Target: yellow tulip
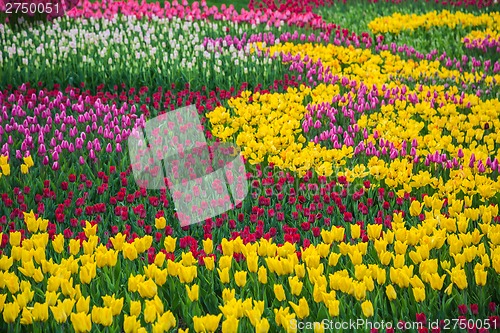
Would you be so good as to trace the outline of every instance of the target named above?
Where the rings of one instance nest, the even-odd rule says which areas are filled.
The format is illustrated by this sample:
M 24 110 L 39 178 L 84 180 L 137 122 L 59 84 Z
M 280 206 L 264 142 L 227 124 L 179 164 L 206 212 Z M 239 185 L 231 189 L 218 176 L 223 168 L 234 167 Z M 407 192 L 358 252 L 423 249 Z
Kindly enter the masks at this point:
M 329 300 L 327 304 L 329 315 L 332 317 L 336 317 L 339 315 L 340 311 L 340 301 L 338 300 Z
M 389 285 L 386 286 L 386 294 L 389 300 L 391 301 L 397 299 L 397 294 L 393 286 L 389 284 Z
M 0 274 L 2 274 L 1 270 L 2 271 L 8 271 L 13 264 L 14 261 L 12 257 L 6 256 L 5 255 L 0 257 Z M 0 283 L 2 283 L 4 279 L 0 279 Z
M 124 323 L 123 328 L 125 332 L 126 333 L 136 333 L 141 328 L 141 324 L 140 323 L 137 319 L 137 317 L 133 315 L 133 316 L 124 315 Z
M 229 317 L 222 323 L 222 333 L 234 333 L 238 332 L 238 330 L 239 320 L 233 316 Z
M 285 300 L 286 298 L 284 290 L 282 285 L 280 284 L 275 284 L 274 287 L 274 293 L 276 297 L 280 302 Z
M 3 307 L 3 316 L 4 322 L 9 323 L 10 323 L 14 322 L 17 318 L 21 309 L 17 303 L 18 302 L 14 302 L 10 303 L 5 303 Z
M 229 268 L 231 268 L 232 264 L 232 261 L 233 257 L 228 255 L 224 255 L 219 258 L 219 260 L 218 265 L 220 269 Z
M 159 286 L 164 286 L 162 285 L 166 283 L 167 275 L 168 277 L 168 273 L 167 269 L 157 269 L 154 274 L 154 279 L 155 283 Z
M 62 252 L 64 249 L 64 241 L 65 243 L 64 236 L 61 234 L 57 234 L 59 235 L 56 235 L 52 242 L 52 246 L 55 252 L 56 251 L 58 253 L 62 253 Z
M 233 241 L 229 241 L 225 238 L 223 238 L 221 242 L 221 244 L 223 255 L 228 256 L 232 256 L 234 252 L 234 245 Z
M 379 239 L 382 231 L 382 224 L 371 224 L 367 225 L 367 234 L 370 240 L 374 240 Z
M 90 304 L 90 296 L 85 297 L 80 297 L 77 302 L 76 305 L 76 311 L 77 313 L 84 312 L 82 313 L 87 313 L 89 312 Z
M 22 311 L 20 322 L 23 325 L 30 325 L 33 323 L 33 319 L 31 311 L 28 308 L 24 307 Z
M 434 273 L 429 275 L 429 282 L 431 286 L 432 289 L 437 290 L 441 290 L 443 286 L 446 276 L 445 275 L 441 276 L 440 277 L 438 273 Z
M 151 247 L 153 239 L 152 236 L 148 235 L 144 235 L 146 236 L 140 237 L 135 239 L 132 244 L 136 249 L 138 253 L 142 253 L 144 252 Z
M 205 265 L 205 266 L 208 270 L 213 271 L 215 267 L 215 263 L 213 257 L 209 256 L 207 256 L 203 258 Z
M 191 251 L 186 253 L 182 253 L 181 256 L 181 264 L 184 266 L 188 267 L 194 265 L 197 261 L 194 257 Z
M 220 270 L 219 268 L 217 269 L 221 283 L 226 284 L 230 282 L 229 273 L 229 268 L 227 267 Z
M 78 313 L 71 313 L 70 317 L 72 325 L 75 331 L 75 332 L 80 333 L 88 332 L 91 330 L 92 326 L 91 318 L 90 314 L 86 314 L 85 312 L 82 312 Z
M 363 260 L 362 254 L 361 254 L 357 249 L 349 253 L 348 254 L 351 261 L 354 266 L 362 264 Z
M 410 215 L 415 217 L 416 216 L 420 215 L 422 211 L 422 207 L 423 208 L 419 201 L 415 200 L 411 202 L 410 209 Z
M 425 290 L 424 288 L 416 287 L 418 288 L 413 287 L 415 288 L 412 288 L 414 297 L 416 302 L 418 303 L 424 301 L 426 297 Z
M 45 294 L 45 300 L 48 305 L 51 306 L 56 304 L 59 297 L 60 293 L 56 293 L 55 291 L 51 292 L 52 291 L 47 291 Z
M 109 308 L 107 306 L 103 307 L 99 307 L 95 306 L 92 309 L 92 322 L 96 324 L 100 324 L 104 326 L 110 326 L 113 322 L 113 311 Z
M 84 284 L 89 284 L 94 277 L 95 279 L 96 273 L 96 263 L 92 263 L 94 264 L 87 264 L 84 266 L 80 267 L 80 272 L 79 276 L 80 278 L 80 282 Z
M 380 261 L 383 265 L 387 266 L 389 265 L 393 257 L 393 255 L 392 253 L 387 251 L 384 251 L 379 254 L 379 257 Z
M 136 247 L 132 244 L 128 243 L 124 243 L 123 246 L 122 251 L 123 249 L 123 254 L 124 258 L 129 259 L 127 260 L 133 261 L 138 258 L 138 252 Z
M 225 304 L 234 299 L 235 299 L 235 291 L 236 290 L 232 289 L 225 288 L 222 293 L 222 295 L 223 303 Z
M 350 226 L 351 234 L 351 238 L 356 239 L 360 238 L 361 229 L 359 224 L 353 224 Z
M 20 168 L 21 168 L 21 173 L 23 174 L 27 174 L 29 169 L 27 165 L 23 163 Z
M 288 279 L 291 291 L 293 295 L 298 296 L 299 296 L 301 292 L 303 287 L 303 283 L 295 276 L 296 277 L 289 277 Z
M 203 247 L 204 251 L 207 255 L 212 253 L 213 249 L 213 243 L 212 239 L 208 238 L 204 240 L 203 241 Z
M 71 255 L 77 256 L 76 255 L 79 253 L 81 246 L 80 240 L 74 239 L 70 239 L 69 246 Z
M 33 210 L 31 210 L 30 213 L 23 212 L 24 217 L 24 221 L 26 224 L 27 228 L 30 233 L 34 233 L 38 231 L 39 225 L 40 220 L 37 220 L 33 212 Z
M 374 312 L 373 305 L 372 305 L 371 301 L 367 300 L 361 304 L 363 314 L 365 317 L 369 317 L 373 316 Z
M 65 312 L 64 305 L 62 302 L 57 302 L 59 303 L 55 306 L 50 306 L 50 309 L 53 314 L 53 316 L 57 323 L 63 323 L 67 321 L 67 313 Z
M 3 174 L 7 176 L 10 175 L 10 165 L 8 164 L 2 164 L 4 165 L 0 165 L 1 171 Z
M 294 303 L 289 301 L 289 303 L 292 307 L 293 308 L 295 313 L 299 319 L 303 319 L 309 316 L 310 312 L 308 304 L 305 298 L 303 296 L 299 301 L 298 305 Z
M 156 254 L 154 262 L 155 265 L 161 268 L 165 262 L 166 256 L 163 252 L 162 253 L 161 251 Z
M 448 269 L 447 272 L 450 274 L 452 283 L 456 284 L 459 289 L 462 290 L 466 288 L 467 288 L 468 284 L 466 275 L 465 270 L 458 266 L 451 268 L 451 273 Z
M 148 280 L 139 283 L 138 286 L 138 290 L 141 297 L 146 298 L 153 298 L 157 293 L 157 286 L 152 279 L 148 279 Z
M 212 333 L 216 331 L 219 325 L 220 320 L 222 316 L 222 314 L 220 314 L 216 316 L 214 315 L 207 315 L 202 317 L 194 316 L 193 318 L 194 328 L 196 332 L 212 332 Z
M 151 323 L 156 320 L 158 313 L 156 308 L 152 302 L 147 302 L 144 311 L 143 316 L 146 323 Z
M 47 320 L 49 315 L 48 310 L 49 307 L 48 303 L 40 303 L 36 302 L 34 305 L 32 312 L 33 320 L 36 321 L 45 321 Z
M 155 218 L 155 225 L 156 229 L 161 230 L 165 229 L 166 225 L 166 221 L 165 217 L 162 216 L 158 218 Z
M 270 328 L 270 325 L 267 319 L 265 318 L 261 318 L 261 320 L 257 322 L 257 323 L 255 327 L 255 332 L 258 333 L 268 333 Z
M 340 259 L 341 254 L 337 253 L 331 252 L 328 259 L 328 265 L 331 266 L 336 266 L 338 263 L 339 257 Z
M 255 327 L 257 325 L 258 321 L 260 321 L 262 313 L 261 313 L 259 309 L 247 309 L 245 312 L 246 317 L 250 319 L 251 325 Z
M 164 313 L 158 318 L 158 322 L 162 324 L 163 328 L 167 331 L 177 326 L 177 324 L 176 320 L 171 311 L 168 311 Z M 188 332 L 188 329 L 186 329 L 186 332 Z M 180 328 L 179 331 L 180 333 Z
M 164 241 L 164 246 L 167 252 L 168 253 L 172 253 L 175 251 L 177 238 L 172 238 L 171 236 L 167 236 Z
M 354 295 L 357 300 L 361 300 L 365 298 L 367 289 L 364 283 L 362 282 L 360 283 L 356 282 L 353 284 L 354 288 Z
M 484 286 L 486 285 L 487 277 L 487 271 L 484 270 L 484 265 L 477 263 L 474 268 L 474 270 L 476 285 L 480 286 Z
M 234 274 L 234 278 L 236 282 L 237 286 L 241 288 L 245 286 L 247 277 L 247 272 L 245 271 L 239 271 Z
M 122 234 L 123 233 L 119 233 L 114 236 L 115 237 L 110 237 L 110 239 L 114 249 L 117 251 L 121 251 L 126 241 L 126 235 Z
M 263 284 L 267 284 L 268 279 L 267 278 L 267 270 L 264 266 L 260 266 L 258 272 L 258 279 L 259 283 Z
M 0 309 L 3 309 L 7 296 L 7 294 L 0 294 Z M 1 273 L 0 276 L 1 278 Z
M 179 276 L 179 280 L 183 283 L 191 283 L 197 276 L 197 267 L 195 266 L 186 267 L 181 265 L 180 268 L 178 276 Z
M 122 310 L 124 302 L 124 298 L 115 299 L 114 294 L 112 295 L 114 296 L 102 296 L 103 302 L 105 307 L 109 307 L 112 311 L 112 315 L 115 316 L 120 314 Z
M 168 275 L 173 276 L 178 276 L 180 270 L 181 264 L 173 261 L 169 259 L 167 259 L 167 267 Z
M 14 231 L 16 232 L 11 232 L 9 235 L 9 242 L 12 247 L 16 246 L 20 246 L 21 244 L 21 233 L 18 231 Z
M 26 164 L 27 167 L 30 168 L 34 166 L 34 163 L 32 158 L 30 154 L 29 156 L 25 157 L 23 157 L 23 161 L 25 165 Z
M 196 284 L 194 284 L 191 288 L 187 285 L 185 286 L 188 297 L 192 302 L 197 301 L 198 301 L 199 297 L 199 286 Z
M 248 269 L 248 271 L 254 273 L 258 271 L 258 255 L 255 253 L 250 253 L 246 258 L 247 265 Z
M 130 310 L 129 312 L 131 316 L 135 316 L 137 317 L 141 314 L 142 308 L 141 302 L 139 301 L 130 301 Z

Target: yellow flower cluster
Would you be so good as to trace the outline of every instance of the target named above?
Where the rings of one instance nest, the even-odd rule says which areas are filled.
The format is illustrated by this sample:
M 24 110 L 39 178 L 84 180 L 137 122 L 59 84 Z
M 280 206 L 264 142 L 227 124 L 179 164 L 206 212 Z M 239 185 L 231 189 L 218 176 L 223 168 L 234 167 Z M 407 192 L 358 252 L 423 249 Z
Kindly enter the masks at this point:
M 26 156 L 28 157 L 23 157 L 23 164 L 21 164 L 21 170 L 22 174 L 26 174 L 28 173 L 30 168 L 34 166 L 34 164 L 33 160 L 31 156 Z
M 8 163 L 8 156 L 4 155 L 0 155 L 0 178 L 2 175 L 6 175 L 6 176 L 10 175 L 10 166 Z
M 429 29 L 433 27 L 439 27 L 446 26 L 454 30 L 457 26 L 468 27 L 477 27 L 496 28 L 500 26 L 500 13 L 496 12 L 486 14 L 476 15 L 459 11 L 452 13 L 446 10 L 438 12 L 434 11 L 420 15 L 416 14 L 405 14 L 395 13 L 390 16 L 380 17 L 376 18 L 367 25 L 373 34 L 386 33 L 398 34 L 405 30 L 415 30 L 420 28 Z
M 306 111 L 303 100 L 307 96 L 314 96 L 315 101 L 319 103 L 325 97 L 337 93 L 339 88 L 335 86 L 329 86 L 322 95 L 318 93 L 323 86 L 314 90 L 301 85 L 300 89 L 291 88 L 285 93 L 262 94 L 256 93 L 252 95 L 252 103 L 248 99 L 250 92 L 243 92 L 241 98 L 233 99 L 228 102 L 234 114 L 222 107 L 217 108 L 207 116 L 213 127 L 213 135 L 225 141 L 229 137 L 237 132 L 236 142 L 242 149 L 242 154 L 253 164 L 260 163 L 266 159 L 283 168 L 287 168 L 302 174 L 314 167 L 326 175 L 333 173 L 331 161 L 336 160 L 340 161 L 346 156 L 352 154 L 352 147 L 336 151 L 328 151 L 323 147 L 307 141 L 302 132 L 301 121 Z
M 10 166 L 8 162 L 8 158 L 9 159 L 7 155 L 0 155 L 0 177 L 3 175 L 7 176 L 10 175 L 11 171 Z M 23 164 L 21 164 L 21 170 L 22 174 L 26 174 L 28 173 L 30 168 L 34 166 L 34 164 L 33 160 L 31 156 L 26 156 L 28 157 L 23 157 Z
M 500 226 L 492 222 L 492 217 L 498 215 L 498 204 L 471 209 L 464 200 L 450 200 L 446 215 L 443 211 L 443 200 L 436 195 L 425 197 L 424 202 L 412 201 L 407 220 L 400 214 L 393 214 L 393 230 L 384 230 L 382 225 L 367 225 L 368 242 L 361 242 L 359 226 L 341 227 L 321 231 L 321 243 L 300 249 L 289 242 L 279 247 L 271 240 L 261 239 L 257 242 L 245 244 L 241 238 L 221 241 L 222 255 L 215 264 L 213 257 L 205 257 L 204 266 L 200 266 L 191 252 L 182 253 L 178 261 L 166 260 L 165 253 L 159 252 L 152 264 L 147 264 L 137 257 L 151 245 L 151 236 L 144 236 L 129 244 L 121 233 L 110 239 L 114 247 L 97 246 L 96 226 L 87 223 L 84 231 L 88 239 L 79 247 L 80 241 L 70 240 L 68 244 L 61 234 L 50 241 L 46 232 L 48 221 L 25 213 L 25 221 L 31 235 L 22 241 L 19 231 L 9 234 L 10 255 L 4 254 L 0 259 L 0 309 L 5 323 L 11 323 L 19 319 L 23 326 L 39 321 L 55 320 L 58 324 L 70 321 L 76 332 L 89 332 L 95 324 L 106 327 L 119 323 L 125 332 L 165 332 L 178 325 L 175 316 L 166 307 L 159 290 L 165 288 L 173 292 L 185 290 L 186 299 L 197 303 L 200 298 L 199 276 L 212 276 L 215 282 L 214 288 L 222 288 L 222 304 L 217 305 L 221 313 L 192 317 L 195 332 L 216 332 L 223 316 L 222 332 L 236 332 L 241 318 L 246 317 L 258 332 L 269 332 L 271 324 L 281 326 L 288 332 L 296 332 L 290 321 L 297 318 L 315 320 L 318 307 L 325 306 L 330 316 L 339 316 L 343 302 L 357 302 L 365 318 L 375 315 L 372 301 L 378 289 L 383 289 L 388 300 L 393 301 L 410 293 L 417 303 L 428 299 L 428 293 L 443 291 L 450 296 L 453 289 L 479 288 L 485 286 L 489 275 L 500 273 Z M 270 306 L 265 300 L 240 297 L 246 288 L 259 288 L 273 292 L 279 305 L 273 308 L 274 319 L 263 317 L 264 309 Z M 128 296 L 103 295 L 98 298 L 91 292 L 97 280 L 104 289 L 125 284 Z M 168 236 L 164 242 L 164 249 L 171 254 L 176 250 L 177 239 Z M 95 270 L 115 269 L 118 264 L 120 268 L 118 278 L 109 270 L 105 281 Z M 235 264 L 233 257 L 235 253 L 244 254 L 246 264 Z M 208 254 L 214 250 L 212 240 L 205 240 L 202 245 Z M 414 223 L 411 219 L 423 213 L 426 218 L 420 223 Z M 53 251 L 60 254 L 59 260 L 54 259 Z M 354 241 L 344 241 L 346 234 Z M 297 249 L 302 252 L 300 261 L 297 255 Z M 64 251 L 65 245 L 69 245 L 69 251 Z

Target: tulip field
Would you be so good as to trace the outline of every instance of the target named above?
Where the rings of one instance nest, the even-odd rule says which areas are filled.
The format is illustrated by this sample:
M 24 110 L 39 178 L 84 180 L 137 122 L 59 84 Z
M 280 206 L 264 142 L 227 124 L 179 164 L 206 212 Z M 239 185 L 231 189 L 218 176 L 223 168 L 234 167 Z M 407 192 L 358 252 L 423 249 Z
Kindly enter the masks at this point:
M 500 332 L 500 4 L 493 0 L 250 0 L 236 3 L 194 1 L 36 0 L 2 0 L 0 10 L 0 332 L 261 332 L 479 332 Z M 229 197 L 201 195 L 197 186 L 187 197 L 167 186 L 171 179 L 161 178 L 164 188 L 147 189 L 137 181 L 130 141 L 152 120 L 189 105 L 199 117 L 197 132 L 211 145 L 229 144 L 237 147 L 245 168 L 239 174 L 248 190 L 242 201 L 198 223 L 183 224 L 177 203 L 181 198 L 187 206 L 195 196 L 203 198 L 200 213 L 223 207 Z M 194 173 L 190 154 L 178 169 Z M 213 193 L 223 193 L 220 179 L 209 184 Z M 21 13 L 24 4 L 31 12 Z

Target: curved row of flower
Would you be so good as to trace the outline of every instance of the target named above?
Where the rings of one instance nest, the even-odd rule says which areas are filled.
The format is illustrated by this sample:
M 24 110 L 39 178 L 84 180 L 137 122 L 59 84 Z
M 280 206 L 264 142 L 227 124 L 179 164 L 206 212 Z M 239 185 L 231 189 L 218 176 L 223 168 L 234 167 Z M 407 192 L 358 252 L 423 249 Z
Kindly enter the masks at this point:
M 497 29 L 500 24 L 500 13 L 495 12 L 476 15 L 459 11 L 453 13 L 447 10 L 444 10 L 439 12 L 435 11 L 420 15 L 416 14 L 405 14 L 395 13 L 391 16 L 375 18 L 368 26 L 371 31 L 375 34 L 384 33 L 388 33 L 397 34 L 406 30 L 413 30 L 421 28 L 429 30 L 432 27 L 446 26 L 453 29 L 459 26 L 464 27 L 484 27 L 492 29 Z
M 500 52 L 500 31 L 491 29 L 487 29 L 483 31 L 473 31 L 463 38 L 463 42 L 466 48 L 473 49 L 479 49 L 485 51 L 493 50 L 498 53 Z

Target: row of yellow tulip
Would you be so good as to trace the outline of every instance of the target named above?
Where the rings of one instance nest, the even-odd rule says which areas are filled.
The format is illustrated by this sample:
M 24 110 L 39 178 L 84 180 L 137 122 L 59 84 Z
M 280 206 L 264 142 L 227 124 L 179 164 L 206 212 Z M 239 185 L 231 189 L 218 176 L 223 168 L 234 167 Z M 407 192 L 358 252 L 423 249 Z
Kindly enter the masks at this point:
M 477 40 L 482 40 L 487 39 L 492 40 L 499 39 L 500 37 L 500 33 L 498 26 L 497 29 L 476 30 L 472 31 L 463 38 L 463 42 L 466 38 L 470 41 Z
M 427 29 L 444 26 L 454 29 L 458 26 L 467 27 L 484 27 L 493 29 L 497 29 L 500 25 L 500 13 L 496 12 L 485 14 L 476 15 L 459 11 L 453 13 L 447 10 L 444 10 L 439 12 L 435 11 L 423 14 L 406 14 L 394 13 L 392 16 L 378 17 L 368 24 L 369 29 L 375 34 L 386 33 L 398 34 L 405 30 L 413 30 L 421 28 Z
M 138 237 L 130 244 L 121 233 L 111 239 L 113 248 L 99 245 L 96 227 L 88 223 L 84 229 L 87 239 L 80 244 L 79 240 L 66 240 L 59 234 L 51 242 L 46 231 L 48 221 L 25 213 L 25 222 L 31 236 L 21 241 L 20 232 L 11 232 L 8 245 L 0 260 L 0 288 L 6 293 L 0 293 L 0 311 L 6 324 L 18 321 L 25 326 L 37 321 L 71 322 L 76 332 L 88 332 L 93 325 L 112 326 L 123 319 L 117 319 L 124 311 L 123 328 L 126 332 L 144 331 L 149 328 L 156 332 L 164 332 L 176 326 L 176 319 L 159 295 L 162 289 L 168 295 L 182 289 L 190 302 L 198 302 L 202 296 L 199 285 L 203 279 L 213 279 L 213 290 L 222 290 L 218 313 L 193 317 L 195 332 L 215 332 L 223 313 L 222 332 L 236 332 L 241 317 L 246 317 L 259 332 L 268 332 L 272 325 L 282 326 L 288 331 L 295 331 L 288 323 L 295 318 L 322 321 L 315 315 L 322 304 L 332 317 L 339 316 L 342 302 L 352 307 L 357 303 L 366 317 L 375 315 L 373 303 L 378 290 L 384 289 L 386 299 L 393 301 L 402 295 L 411 295 L 417 303 L 423 302 L 445 288 L 444 293 L 451 296 L 453 289 L 492 288 L 500 271 L 500 226 L 491 222 L 491 216 L 498 216 L 498 205 L 481 206 L 472 217 L 463 206 L 449 205 L 447 217 L 442 211 L 444 202 L 436 196 L 426 198 L 423 202 L 413 201 L 406 219 L 401 214 L 393 215 L 393 230 L 384 230 L 383 225 L 371 224 L 367 226 L 368 242 L 361 242 L 359 225 L 321 230 L 322 242 L 303 249 L 289 243 L 279 246 L 267 240 L 244 244 L 241 238 L 221 241 L 222 254 L 215 262 L 213 257 L 206 256 L 202 268 L 191 252 L 178 252 L 176 239 L 168 236 L 162 245 L 166 253 L 177 252 L 179 260 L 166 259 L 165 253 L 159 252 L 152 264 L 148 264 L 139 257 L 153 244 L 151 236 Z M 115 298 L 115 292 L 97 298 L 90 292 L 97 282 L 101 292 L 114 290 L 115 283 L 126 286 L 126 296 Z M 254 295 L 255 299 L 244 299 L 244 289 L 258 286 L 265 291 L 269 290 L 277 302 Z M 121 266 L 117 282 L 112 280 L 113 286 L 106 285 L 97 270 Z M 204 252 L 214 253 L 214 243 L 207 238 L 203 243 Z M 264 309 L 274 307 L 274 321 L 263 317 Z M 234 262 L 233 253 L 244 254 L 246 264 Z M 423 213 L 427 217 L 420 223 L 412 223 L 412 218 Z

